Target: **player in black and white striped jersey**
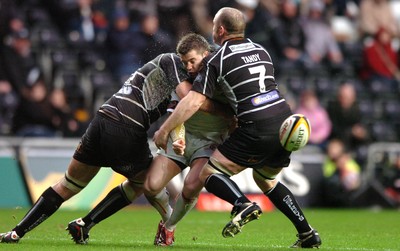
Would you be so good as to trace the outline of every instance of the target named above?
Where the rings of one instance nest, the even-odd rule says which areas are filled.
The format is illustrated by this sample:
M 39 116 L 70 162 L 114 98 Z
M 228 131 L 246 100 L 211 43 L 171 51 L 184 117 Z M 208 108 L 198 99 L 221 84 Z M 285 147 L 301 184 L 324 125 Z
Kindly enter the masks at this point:
M 186 97 L 182 99 L 172 114 L 154 135 L 154 142 L 159 147 L 165 148 L 169 132 L 174 128 L 189 118 L 198 108 L 207 97 L 211 97 L 217 85 L 223 91 L 236 115 L 240 125 L 217 149 L 210 158 L 200 174 L 200 178 L 204 183 L 207 190 L 222 199 L 232 204 L 232 219 L 225 227 L 222 233 L 224 237 L 231 237 L 239 233 L 244 225 L 250 221 L 258 218 L 262 212 L 260 207 L 256 203 L 252 203 L 240 190 L 236 183 L 229 178 L 247 168 L 252 168 L 254 180 L 261 190 L 274 204 L 281 211 L 287 216 L 295 226 L 298 233 L 298 240 L 291 246 L 303 248 L 320 247 L 321 241 L 318 232 L 309 225 L 300 207 L 291 191 L 276 179 L 281 170 L 289 165 L 291 152 L 286 151 L 281 145 L 279 139 L 279 128 L 283 121 L 292 113 L 284 98 L 281 94 L 275 81 L 273 63 L 267 51 L 259 45 L 244 37 L 245 19 L 242 13 L 237 9 L 225 7 L 219 10 L 213 21 L 213 41 L 222 46 L 207 58 L 206 66 L 195 79 L 192 89 Z
M 198 174 L 215 148 L 227 135 L 232 119 L 232 113 L 227 113 L 228 107 L 223 105 L 220 99 L 218 104 L 213 102 L 215 110 L 212 114 L 200 111 L 183 125 L 174 130 L 175 134 L 171 133 L 170 149 L 166 152 L 159 150 L 146 173 L 146 178 L 143 185 L 145 195 L 148 200 L 157 210 L 160 214 L 162 219 L 158 225 L 157 233 L 154 241 L 155 245 L 169 246 L 174 244 L 174 229 L 179 221 L 195 206 L 197 200 L 185 200 L 185 194 L 198 195 L 203 186 L 198 178 Z M 86 244 L 90 230 L 93 226 L 129 204 L 130 201 L 121 196 L 121 190 L 117 186 L 85 216 L 69 222 L 67 229 L 75 241 L 80 244 Z M 185 68 L 191 76 L 196 76 L 202 65 L 202 59 L 210 52 L 210 46 L 206 39 L 200 35 L 192 33 L 181 38 L 176 49 Z M 168 203 L 169 199 L 163 191 L 168 183 L 173 177 L 182 172 L 189 165 L 190 170 L 185 177 L 184 186 L 175 203 L 172 214 Z M 191 83 L 187 82 L 186 87 L 182 83 L 177 90 L 171 94 L 172 99 L 167 111 L 172 112 L 177 102 L 191 89 Z M 173 146 L 177 141 L 186 145 L 185 151 L 179 155 L 174 153 Z M 218 94 L 212 100 L 218 100 Z M 149 88 L 149 93 L 154 91 Z
M 168 105 L 171 99 L 171 92 L 183 85 L 187 85 L 190 76 L 181 61 L 178 55 L 173 52 L 160 55 L 133 73 L 120 90 L 107 100 L 99 109 L 77 147 L 66 172 L 64 177 L 58 182 L 44 191 L 34 205 L 17 225 L 11 231 L 0 234 L 0 243 L 17 243 L 27 233 L 39 225 L 59 209 L 62 203 L 79 193 L 92 180 L 102 167 L 110 167 L 115 171 L 125 176 L 127 180 L 111 191 L 109 197 L 114 203 L 113 207 L 105 209 L 100 206 L 99 210 L 95 212 L 98 220 L 102 220 L 130 203 L 143 193 L 143 184 L 146 172 L 153 158 L 148 143 L 147 131 L 152 123 L 166 113 Z M 83 244 L 87 242 L 90 223 L 84 227 L 81 222 L 71 226 L 70 230 L 76 243 Z M 171 209 L 166 199 L 158 203 L 166 203 L 163 207 L 170 210 L 164 214 L 171 214 Z M 214 104 L 209 104 L 203 107 L 205 111 L 213 108 Z M 158 196 L 168 198 L 167 194 Z M 111 201 L 104 201 L 105 205 Z M 165 194 L 165 189 L 160 192 Z

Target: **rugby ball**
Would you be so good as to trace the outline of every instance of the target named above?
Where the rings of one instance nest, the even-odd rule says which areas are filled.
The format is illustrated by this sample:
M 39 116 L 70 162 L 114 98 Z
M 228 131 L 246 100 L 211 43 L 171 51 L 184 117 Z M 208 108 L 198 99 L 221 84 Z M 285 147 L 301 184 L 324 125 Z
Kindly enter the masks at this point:
M 281 145 L 288 151 L 296 151 L 304 147 L 308 142 L 311 131 L 311 126 L 309 121 L 304 115 L 300 114 L 293 114 L 286 119 L 282 124 L 279 131 L 279 137 Z

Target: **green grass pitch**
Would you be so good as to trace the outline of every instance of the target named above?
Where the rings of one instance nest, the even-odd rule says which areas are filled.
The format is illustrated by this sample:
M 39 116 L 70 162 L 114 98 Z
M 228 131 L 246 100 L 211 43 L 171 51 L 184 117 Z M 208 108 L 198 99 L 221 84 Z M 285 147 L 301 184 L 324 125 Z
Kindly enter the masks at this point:
M 61 209 L 46 221 L 27 234 L 18 244 L 0 244 L 0 250 L 38 250 L 43 251 L 52 250 L 85 250 L 158 250 L 162 249 L 175 250 L 238 250 L 242 251 L 255 250 L 290 250 L 289 246 L 296 240 L 296 233 L 294 228 L 288 220 L 278 211 L 264 213 L 259 220 L 250 223 L 244 227 L 243 232 L 232 238 L 223 238 L 221 234 L 222 229 L 229 220 L 229 212 L 199 212 L 194 210 L 183 219 L 178 226 L 175 235 L 175 245 L 171 247 L 153 247 L 153 240 L 159 219 L 157 212 L 151 208 L 138 208 L 130 207 L 121 211 L 97 225 L 91 230 L 89 244 L 84 246 L 74 244 L 64 229 L 69 221 L 86 215 L 86 211 L 69 211 Z M 326 250 L 361 251 L 389 251 L 400 250 L 400 210 L 342 209 L 314 209 L 310 208 L 304 210 L 309 221 L 319 232 L 323 242 L 321 249 Z M 0 232 L 4 232 L 14 227 L 25 214 L 28 209 L 0 209 Z

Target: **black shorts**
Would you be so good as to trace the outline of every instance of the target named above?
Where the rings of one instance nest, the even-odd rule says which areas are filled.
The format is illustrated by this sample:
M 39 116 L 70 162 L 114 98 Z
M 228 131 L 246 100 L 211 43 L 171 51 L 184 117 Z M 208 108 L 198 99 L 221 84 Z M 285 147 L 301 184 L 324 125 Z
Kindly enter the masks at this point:
M 286 151 L 281 145 L 279 139 L 279 129 L 282 123 L 291 113 L 285 113 L 279 116 L 270 119 L 243 124 L 239 122 L 239 127 L 217 148 L 226 158 L 239 165 L 251 168 L 261 168 L 265 166 L 276 168 L 287 167 L 290 163 L 290 158 L 291 152 Z
M 126 125 L 112 119 L 98 112 L 95 116 L 82 138 L 73 156 L 77 160 L 86 164 L 102 167 L 110 167 L 115 171 L 123 175 L 128 178 L 134 177 L 139 172 L 149 167 L 153 157 L 149 148 L 147 133 L 143 128 L 135 125 Z

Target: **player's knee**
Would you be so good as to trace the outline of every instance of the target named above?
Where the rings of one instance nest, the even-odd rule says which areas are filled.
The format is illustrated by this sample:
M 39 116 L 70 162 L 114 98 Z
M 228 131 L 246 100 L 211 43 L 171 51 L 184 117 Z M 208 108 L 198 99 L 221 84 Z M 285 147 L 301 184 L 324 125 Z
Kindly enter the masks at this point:
M 127 180 L 123 182 L 120 187 L 128 200 L 133 201 L 137 196 L 143 192 L 143 183 L 137 183 Z
M 206 162 L 208 163 L 204 166 L 199 175 L 199 178 L 200 182 L 204 185 L 204 184 L 206 180 L 210 175 L 214 173 L 213 171 L 214 169 L 209 164 L 209 162 Z
M 207 163 L 202 170 L 200 174 L 200 179 L 202 182 L 204 184 L 207 178 L 212 174 L 216 173 L 220 173 L 230 177 L 234 174 L 233 173 L 222 165 L 216 158 L 210 157 L 210 158 Z
M 161 190 L 164 186 L 161 186 L 161 182 L 158 182 L 154 179 L 146 179 L 146 180 L 143 185 L 144 194 L 151 197 L 157 195 Z
M 276 179 L 277 174 L 273 173 L 263 172 L 262 170 L 254 169 L 253 170 L 253 178 L 255 182 L 258 186 L 263 192 L 269 191 L 271 189 L 276 185 L 278 181 Z

